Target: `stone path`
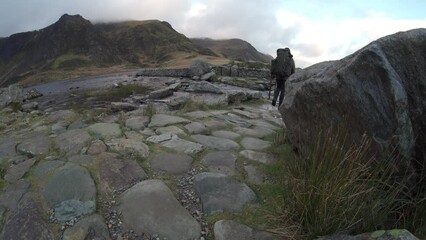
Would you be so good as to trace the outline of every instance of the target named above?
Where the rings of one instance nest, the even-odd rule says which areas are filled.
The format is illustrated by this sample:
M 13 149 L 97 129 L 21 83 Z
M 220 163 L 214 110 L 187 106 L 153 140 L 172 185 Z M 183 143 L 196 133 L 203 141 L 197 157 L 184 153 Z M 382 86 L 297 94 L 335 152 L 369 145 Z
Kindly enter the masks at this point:
M 0 111 L 0 121 L 9 123 L 7 128 L 0 129 L 0 160 L 1 180 L 4 186 L 0 193 L 0 220 L 4 222 L 0 239 L 201 239 L 271 239 L 278 239 L 273 235 L 259 231 L 232 221 L 217 221 L 214 228 L 206 223 L 205 216 L 225 212 L 242 212 L 246 206 L 259 201 L 251 187 L 264 183 L 265 175 L 257 166 L 264 164 L 271 164 L 277 159 L 266 151 L 271 144 L 269 136 L 282 127 L 277 110 L 266 104 L 254 106 L 245 105 L 231 106 L 218 110 L 195 111 L 171 110 L 159 103 L 149 115 L 144 107 L 129 112 L 110 112 L 106 109 L 81 109 L 77 111 L 71 109 L 38 111 L 28 113 L 14 112 L 7 108 Z

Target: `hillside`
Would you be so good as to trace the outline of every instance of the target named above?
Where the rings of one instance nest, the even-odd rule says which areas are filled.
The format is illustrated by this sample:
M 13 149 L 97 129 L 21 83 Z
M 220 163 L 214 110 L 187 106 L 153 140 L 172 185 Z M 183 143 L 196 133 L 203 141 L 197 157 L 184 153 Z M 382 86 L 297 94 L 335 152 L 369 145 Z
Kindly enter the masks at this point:
M 21 82 L 25 85 L 54 80 L 105 73 L 134 70 L 143 67 L 176 67 L 189 66 L 196 58 L 216 65 L 227 64 L 230 60 L 251 61 L 265 61 L 264 55 L 256 51 L 249 43 L 239 40 L 219 41 L 215 44 L 206 45 L 195 43 L 184 35 L 176 31 L 169 23 L 157 20 L 133 21 L 114 23 L 103 23 L 93 24 L 79 15 L 72 15 L 65 14 L 55 23 L 41 30 L 14 34 L 6 38 L 0 38 L 0 87 L 17 82 Z
M 259 52 L 249 43 L 243 40 L 239 39 L 235 39 L 215 40 L 208 38 L 192 38 L 191 41 L 197 46 L 201 48 L 207 48 L 212 50 L 219 55 L 227 58 L 239 61 L 253 61 L 269 63 L 273 59 L 272 56 L 264 54 Z

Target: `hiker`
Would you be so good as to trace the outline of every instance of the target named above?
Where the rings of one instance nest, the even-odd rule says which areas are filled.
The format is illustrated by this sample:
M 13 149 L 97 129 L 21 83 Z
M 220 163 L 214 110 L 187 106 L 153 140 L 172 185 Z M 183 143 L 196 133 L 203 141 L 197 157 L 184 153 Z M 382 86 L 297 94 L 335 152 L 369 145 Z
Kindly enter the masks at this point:
M 292 75 L 295 71 L 295 64 L 293 59 L 293 55 L 291 53 L 289 48 L 283 48 L 285 49 L 279 48 L 281 49 L 277 49 L 277 57 L 271 61 L 271 78 L 276 78 L 276 86 L 272 102 L 272 106 L 276 106 L 276 102 L 279 96 L 279 107 L 282 103 L 284 98 L 285 90 L 285 82 L 291 74 Z

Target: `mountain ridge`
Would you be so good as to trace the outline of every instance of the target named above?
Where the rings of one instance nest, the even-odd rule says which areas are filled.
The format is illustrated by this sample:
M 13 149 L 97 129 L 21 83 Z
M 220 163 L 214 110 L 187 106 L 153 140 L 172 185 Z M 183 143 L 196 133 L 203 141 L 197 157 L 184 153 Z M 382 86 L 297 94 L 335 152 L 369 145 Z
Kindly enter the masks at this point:
M 8 37 L 0 38 L 0 86 L 20 82 L 29 85 L 40 82 L 86 75 L 91 75 L 116 71 L 126 71 L 143 67 L 177 67 L 181 65 L 189 65 L 193 60 L 198 59 L 217 65 L 225 64 L 232 60 L 241 61 L 250 61 L 269 62 L 264 54 L 259 53 L 251 44 L 242 40 L 227 41 L 231 47 L 225 48 L 223 40 L 219 40 L 215 46 L 210 39 L 209 47 L 205 47 L 201 44 L 197 44 L 183 34 L 176 31 L 170 23 L 158 20 L 128 21 L 109 23 L 93 23 L 79 15 L 72 15 L 64 14 L 54 23 L 42 29 L 14 34 Z

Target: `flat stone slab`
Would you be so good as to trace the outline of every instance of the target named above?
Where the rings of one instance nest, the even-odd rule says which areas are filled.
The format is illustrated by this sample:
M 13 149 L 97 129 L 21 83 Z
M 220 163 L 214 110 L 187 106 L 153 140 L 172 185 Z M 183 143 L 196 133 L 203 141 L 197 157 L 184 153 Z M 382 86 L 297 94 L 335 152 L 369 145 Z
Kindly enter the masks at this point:
M 74 163 L 81 165 L 92 165 L 94 161 L 94 158 L 92 156 L 88 155 L 74 155 L 68 159 L 70 163 L 71 162 Z
M 78 153 L 80 153 L 81 149 L 87 145 L 91 138 L 91 137 L 85 130 L 79 129 L 75 129 L 73 130 L 69 130 L 66 132 L 57 136 L 55 141 L 56 145 L 61 151 L 66 153 L 68 155 L 74 155 Z
M 161 127 L 156 129 L 155 132 L 155 133 L 160 135 L 163 134 L 181 135 L 187 135 L 182 129 L 176 126 L 168 126 L 166 127 Z
M 99 154 L 107 151 L 107 147 L 103 141 L 99 139 L 95 139 L 97 140 L 92 141 L 89 148 L 88 147 L 87 154 L 92 155 L 97 155 Z
M 141 167 L 137 162 L 133 160 L 121 159 L 117 159 L 115 155 L 106 153 L 104 153 L 99 156 L 100 161 L 99 166 L 100 183 L 104 189 L 110 192 L 126 190 L 134 184 L 142 180 L 147 179 L 147 175 Z
M 237 133 L 229 131 L 221 130 L 216 131 L 212 132 L 212 135 L 216 137 L 222 138 L 226 138 L 229 139 L 234 140 L 240 137 L 241 135 Z
M 190 123 L 191 121 L 187 119 L 175 116 L 163 114 L 157 114 L 153 116 L 152 115 L 151 121 L 148 126 L 151 128 L 152 127 L 164 127 L 169 125 L 184 124 Z
M 175 139 L 179 138 L 175 135 L 168 133 L 165 134 L 149 136 L 146 140 L 148 142 L 157 144 L 160 143 L 174 139 Z
M 237 114 L 245 117 L 251 119 L 255 119 L 260 117 L 261 116 L 257 113 L 255 113 L 243 110 L 237 109 L 233 109 L 233 112 Z
M 230 113 L 229 113 L 225 115 L 219 115 L 215 116 L 216 118 L 226 122 L 237 126 L 244 127 L 248 128 L 249 127 L 253 125 L 247 120 L 237 115 Z
M 208 112 L 202 111 L 192 111 L 194 112 L 190 112 L 183 114 L 186 116 L 192 119 L 199 119 L 206 118 L 214 115 Z
M 54 234 L 50 231 L 48 225 L 42 217 L 45 214 L 33 199 L 29 197 L 24 197 L 20 203 L 18 209 L 12 212 L 5 224 L 0 239 L 11 239 L 30 240 L 37 239 L 54 240 L 55 238 Z
M 238 127 L 234 128 L 234 131 L 239 134 L 246 136 L 251 136 L 257 138 L 262 138 L 271 134 L 274 133 L 274 130 L 268 128 L 257 126 L 253 127 L 255 128 L 246 128 Z
M 272 164 L 276 162 L 277 160 L 277 159 L 273 154 L 261 152 L 258 152 L 250 150 L 244 150 L 239 152 L 240 155 L 249 159 L 255 161 L 266 164 Z
M 7 185 L 0 195 L 0 206 L 3 206 L 7 208 L 10 212 L 15 210 L 17 208 L 18 204 L 22 198 L 28 191 L 30 186 L 29 182 L 25 179 L 21 179 L 15 183 Z
M 207 126 L 205 127 L 207 127 L 212 130 L 224 130 L 228 128 L 228 126 L 225 122 L 216 120 L 209 120 L 203 123 Z
M 203 145 L 189 141 L 181 139 L 177 138 L 179 139 L 174 139 L 167 141 L 162 142 L 161 145 L 165 147 L 169 148 L 182 153 L 191 154 L 196 154 L 204 150 L 205 147 Z
M 120 128 L 120 125 L 116 123 L 97 123 L 90 125 L 87 129 L 98 137 L 105 138 L 111 138 L 118 137 L 122 136 L 122 132 Z
M 207 166 L 208 166 L 210 172 L 222 173 L 228 175 L 234 175 L 236 171 L 235 168 L 236 156 L 230 152 L 226 151 L 220 151 L 218 152 L 213 152 L 206 155 L 202 158 L 201 162 Z
M 215 240 L 245 240 L 249 239 L 264 240 L 279 240 L 280 238 L 270 233 L 261 231 L 257 231 L 245 225 L 236 222 L 231 220 L 219 220 L 214 225 L 214 232 Z
M 147 116 L 138 116 L 140 117 L 135 117 L 127 119 L 125 123 L 125 126 L 133 130 L 142 130 L 148 125 L 149 121 L 149 117 Z
M 262 171 L 259 170 L 256 166 L 252 165 L 247 165 L 243 167 L 246 173 L 246 180 L 250 183 L 260 185 L 258 184 L 263 184 L 266 176 L 265 175 Z
M 254 202 L 257 199 L 255 194 L 245 183 L 241 183 L 230 177 L 223 174 L 217 173 L 204 172 L 194 176 L 194 187 L 195 191 L 201 200 L 203 211 L 204 213 L 209 214 L 228 212 L 241 212 L 246 204 Z
M 223 151 L 230 150 L 237 150 L 240 148 L 239 144 L 229 139 L 216 137 L 212 136 L 202 135 L 194 135 L 190 137 L 195 141 L 207 147 L 213 148 L 219 150 L 225 150 Z
M 31 155 L 32 156 L 47 155 L 49 152 L 51 145 L 51 141 L 48 137 L 41 133 L 38 134 L 25 140 L 17 146 L 17 150 L 20 152 Z
M 84 168 L 72 163 L 68 163 L 56 171 L 55 174 L 50 177 L 43 188 L 42 193 L 49 207 L 55 209 L 55 218 L 62 222 L 64 222 L 83 215 L 93 213 L 96 209 L 96 189 L 95 184 L 88 171 Z
M 240 142 L 243 147 L 248 150 L 262 150 L 268 148 L 271 144 L 270 142 L 266 141 L 256 138 L 249 137 L 245 137 Z
M 165 238 L 172 240 L 189 239 L 198 239 L 201 235 L 201 229 L 200 225 L 179 202 L 174 196 L 171 190 L 160 180 L 147 180 L 137 184 L 122 194 L 119 199 L 120 204 L 117 208 L 122 215 L 123 228 L 125 231 L 132 230 L 139 235 L 143 233 L 154 234 L 158 235 L 160 239 Z
M 167 173 L 174 174 L 181 174 L 185 173 L 191 169 L 191 165 L 193 161 L 192 157 L 189 156 L 184 154 L 168 153 L 161 153 L 156 155 L 150 160 L 151 168 L 155 171 L 163 171 Z
M 0 138 L 0 160 L 3 159 L 7 159 L 13 157 L 17 155 L 16 148 L 15 149 L 16 143 L 15 138 L 7 136 L 3 136 L 5 137 Z
M 74 111 L 70 110 L 57 110 L 59 111 L 52 112 L 49 114 L 48 119 L 53 122 L 63 121 L 64 122 L 70 122 L 76 119 L 79 116 Z
M 149 156 L 149 147 L 144 143 L 140 141 L 135 140 L 131 139 L 121 138 L 119 139 L 112 139 L 107 141 L 106 144 L 109 147 L 113 150 L 123 154 L 135 154 L 145 158 Z
M 207 132 L 208 130 L 208 129 L 205 124 L 198 122 L 193 122 L 191 123 L 184 126 L 184 127 L 188 132 L 190 134 L 202 134 Z
M 48 174 L 54 171 L 60 167 L 62 167 L 65 163 L 64 161 L 56 160 L 51 160 L 47 161 L 44 161 L 38 164 L 34 169 L 32 173 L 33 175 L 34 176 L 39 179 L 44 177 Z
M 80 220 L 72 227 L 68 228 L 64 231 L 62 239 L 65 240 L 72 240 L 89 239 L 110 240 L 111 238 L 109 234 L 109 231 L 102 216 L 98 215 L 99 214 L 95 214 L 90 216 L 85 217 Z
M 11 183 L 15 183 L 16 182 L 24 176 L 30 169 L 34 164 L 36 162 L 36 158 L 32 158 L 21 163 L 13 166 L 8 169 L 6 174 L 4 177 L 5 180 Z

